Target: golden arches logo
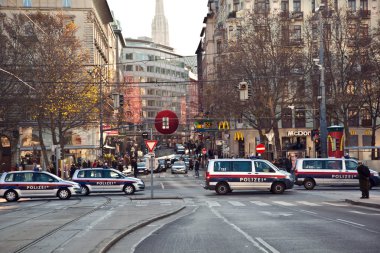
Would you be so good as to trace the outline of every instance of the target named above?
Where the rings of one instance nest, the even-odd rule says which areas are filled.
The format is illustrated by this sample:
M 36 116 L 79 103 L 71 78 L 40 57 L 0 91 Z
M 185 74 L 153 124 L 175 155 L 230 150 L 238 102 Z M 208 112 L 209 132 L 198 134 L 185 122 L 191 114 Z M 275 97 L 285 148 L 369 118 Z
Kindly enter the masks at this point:
M 239 132 L 235 132 L 234 136 L 234 140 L 241 141 L 245 140 L 244 139 L 244 137 L 243 133 Z
M 219 121 L 218 128 L 220 130 L 228 130 L 230 129 L 229 124 L 229 122 L 227 121 L 221 121 L 220 123 Z

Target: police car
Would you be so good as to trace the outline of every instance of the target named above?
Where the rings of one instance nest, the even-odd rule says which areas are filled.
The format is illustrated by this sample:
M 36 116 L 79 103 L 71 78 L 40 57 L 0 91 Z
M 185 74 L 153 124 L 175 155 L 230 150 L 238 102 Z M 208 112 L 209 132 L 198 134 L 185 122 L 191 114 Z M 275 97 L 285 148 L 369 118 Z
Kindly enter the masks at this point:
M 314 189 L 316 185 L 352 186 L 358 186 L 359 184 L 357 169 L 358 163 L 355 159 L 336 158 L 301 158 L 297 159 L 294 172 L 296 185 L 303 185 L 308 190 Z M 371 170 L 370 182 L 372 187 L 380 184 L 380 178 L 378 172 Z
M 25 197 L 57 197 L 61 199 L 69 199 L 73 195 L 81 193 L 81 189 L 78 184 L 70 181 L 66 181 L 48 172 L 40 171 L 14 171 L 12 172 L 6 172 L 1 175 L 0 180 L 0 197 L 5 198 L 8 202 L 16 201 L 20 198 Z
M 87 195 L 93 192 L 120 192 L 122 191 L 129 195 L 134 193 L 138 191 L 142 191 L 146 188 L 144 182 L 140 179 L 132 177 L 128 177 L 118 171 L 114 169 L 106 168 L 85 168 L 87 169 L 76 170 L 72 178 L 72 180 L 80 185 L 82 189 L 82 194 Z
M 291 189 L 293 187 L 294 181 L 290 173 L 280 170 L 268 161 L 264 160 L 238 159 L 217 159 L 213 160 L 210 160 L 207 168 L 204 188 L 210 190 L 215 190 L 217 194 L 223 195 L 235 190 L 269 190 L 273 193 L 277 194 L 282 193 L 287 189 Z

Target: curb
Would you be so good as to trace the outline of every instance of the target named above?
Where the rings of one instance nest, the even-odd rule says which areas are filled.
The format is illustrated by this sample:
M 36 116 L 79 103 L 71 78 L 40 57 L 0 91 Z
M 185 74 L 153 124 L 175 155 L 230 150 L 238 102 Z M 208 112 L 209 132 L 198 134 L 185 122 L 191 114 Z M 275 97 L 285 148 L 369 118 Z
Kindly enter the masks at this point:
M 380 209 L 380 204 L 373 203 L 369 203 L 360 201 L 354 201 L 349 199 L 345 199 L 345 202 L 349 203 L 353 205 L 364 206 L 369 207 L 376 208 Z
M 164 214 L 156 216 L 152 218 L 138 224 L 137 225 L 130 228 L 129 228 L 120 234 L 118 235 L 105 245 L 99 252 L 100 253 L 105 253 L 113 246 L 119 241 L 127 235 L 141 228 L 154 222 L 158 220 L 163 219 L 170 216 L 175 214 L 181 211 L 187 207 L 183 206 L 173 211 L 164 213 Z

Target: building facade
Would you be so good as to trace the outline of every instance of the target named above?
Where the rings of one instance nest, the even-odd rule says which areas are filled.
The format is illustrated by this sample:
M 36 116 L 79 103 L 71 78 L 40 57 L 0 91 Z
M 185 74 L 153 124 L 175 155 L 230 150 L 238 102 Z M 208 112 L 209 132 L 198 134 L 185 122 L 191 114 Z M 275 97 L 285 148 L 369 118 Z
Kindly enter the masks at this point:
M 126 45 L 123 51 L 122 65 L 124 69 L 124 77 L 125 85 L 124 94 L 125 100 L 124 109 L 124 121 L 131 125 L 137 126 L 141 129 L 147 131 L 154 128 L 154 120 L 158 112 L 165 110 L 170 110 L 176 113 L 179 119 L 180 126 L 178 131 L 180 136 L 188 127 L 188 117 L 189 113 L 193 113 L 189 108 L 189 101 L 196 102 L 196 95 L 193 90 L 195 83 L 190 81 L 189 74 L 190 73 L 182 56 L 175 53 L 173 48 L 155 43 L 149 38 L 144 37 L 136 39 L 125 39 Z
M 78 30 L 77 35 L 83 43 L 84 47 L 90 52 L 90 59 L 88 65 L 89 72 L 93 72 L 95 68 L 99 76 L 94 77 L 94 84 L 98 86 L 99 82 L 105 82 L 102 89 L 102 93 L 106 94 L 111 92 L 112 87 L 106 84 L 115 83 L 118 77 L 117 73 L 116 54 L 118 39 L 111 25 L 113 18 L 106 0 L 53 0 L 49 1 L 35 0 L 0 0 L 0 13 L 7 15 L 22 13 L 26 14 L 39 11 L 43 13 L 61 13 L 69 20 L 78 26 Z M 6 151 L 6 155 L 12 154 L 11 160 L 3 158 L 7 163 L 4 169 L 9 170 L 20 162 L 20 158 L 35 160 L 40 163 L 42 162 L 39 143 L 36 125 L 29 120 L 19 122 L 16 128 L 11 130 L 1 127 L 2 123 L 7 123 L 0 121 L 0 130 L 4 143 L 9 143 L 10 152 Z M 79 157 L 92 160 L 96 159 L 99 153 L 100 128 L 98 123 L 85 129 L 79 128 L 71 132 L 70 136 L 66 136 L 68 140 L 64 156 L 68 158 L 67 162 L 76 162 Z M 55 148 L 49 135 L 49 131 L 45 131 L 44 136 L 44 141 L 50 157 L 55 154 Z M 45 167 L 47 164 L 41 164 Z
M 208 112 L 215 102 L 210 98 L 218 88 L 213 80 L 218 80 L 217 67 L 224 50 L 229 40 L 239 37 L 244 20 L 249 14 L 254 13 L 269 15 L 277 15 L 284 23 L 288 24 L 287 37 L 294 45 L 302 47 L 304 28 L 306 20 L 315 14 L 319 7 L 328 5 L 330 13 L 340 9 L 345 10 L 348 18 L 360 20 L 360 24 L 364 34 L 369 34 L 372 28 L 377 27 L 380 15 L 379 9 L 380 5 L 379 1 L 362 0 L 238 0 L 209 0 L 208 5 L 209 11 L 204 20 L 205 26 L 201 32 L 202 64 L 202 78 L 199 82 L 203 91 L 201 95 L 204 99 L 202 103 L 204 112 Z M 306 105 L 300 101 L 278 109 L 283 116 L 278 124 L 280 140 L 282 148 L 280 156 L 284 156 L 291 151 L 301 156 L 317 157 L 316 146 L 312 134 L 314 129 L 319 128 L 319 120 L 316 115 L 319 105 L 318 88 L 307 90 L 313 99 Z M 249 123 L 241 118 L 230 120 L 230 129 L 217 134 L 209 134 L 216 137 L 216 143 L 224 143 L 227 139 L 229 155 L 240 156 L 245 156 L 256 154 L 255 148 L 260 142 L 267 145 L 267 159 L 274 159 L 273 152 L 279 152 L 272 141 L 273 133 L 268 133 L 265 140 L 260 140 L 259 132 L 253 128 Z M 363 110 L 349 122 L 350 135 L 348 142 L 351 147 L 364 146 L 371 146 L 371 125 L 368 114 Z M 348 149 L 350 155 L 363 159 L 368 159 L 370 155 L 369 149 L 364 152 L 353 151 Z M 376 145 L 380 145 L 380 137 L 376 135 Z M 327 109 L 332 106 L 331 102 L 327 101 Z M 333 124 L 330 118 L 328 124 Z

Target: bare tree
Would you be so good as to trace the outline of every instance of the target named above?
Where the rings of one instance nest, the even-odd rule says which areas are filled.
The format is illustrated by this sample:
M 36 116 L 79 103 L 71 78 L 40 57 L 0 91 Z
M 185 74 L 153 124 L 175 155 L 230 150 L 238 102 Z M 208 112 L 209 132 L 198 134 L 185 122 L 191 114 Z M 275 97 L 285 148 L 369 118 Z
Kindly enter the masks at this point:
M 274 133 L 275 147 L 277 151 L 282 151 L 279 133 L 279 123 L 283 110 L 293 103 L 296 96 L 300 102 L 305 99 L 305 88 L 303 80 L 304 69 L 303 67 L 304 57 L 301 50 L 302 41 L 301 37 L 290 32 L 289 24 L 280 19 L 277 15 L 262 15 L 254 13 L 243 23 L 241 34 L 234 40 L 230 40 L 226 49 L 221 57 L 218 66 L 218 79 L 216 93 L 218 107 L 224 112 L 227 111 L 235 116 L 242 115 L 250 124 L 253 128 L 258 130 L 261 138 L 265 140 L 265 135 L 271 131 Z M 239 100 L 237 84 L 243 80 L 247 82 L 250 90 L 250 97 L 244 102 Z
M 20 109 L 29 111 L 32 120 L 37 121 L 40 143 L 46 164 L 48 160 L 43 138 L 43 132 L 47 129 L 51 131 L 53 144 L 60 146 L 62 151 L 67 143 L 66 136 L 73 129 L 78 127 L 87 126 L 95 121 L 98 117 L 99 89 L 98 85 L 94 85 L 91 77 L 87 72 L 86 64 L 89 60 L 87 52 L 76 35 L 77 27 L 71 20 L 61 14 L 44 14 L 39 12 L 34 14 L 29 14 L 29 19 L 20 14 L 16 14 L 4 20 L 4 35 L 7 40 L 8 46 L 6 54 L 10 55 L 14 62 L 10 64 L 13 72 L 29 83 L 33 88 L 24 93 L 28 98 L 28 108 L 20 107 Z M 64 151 L 61 156 L 63 159 Z

